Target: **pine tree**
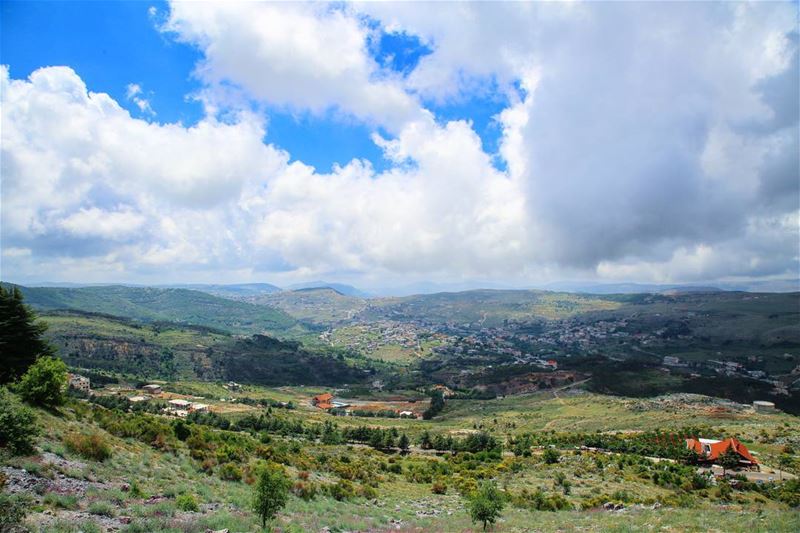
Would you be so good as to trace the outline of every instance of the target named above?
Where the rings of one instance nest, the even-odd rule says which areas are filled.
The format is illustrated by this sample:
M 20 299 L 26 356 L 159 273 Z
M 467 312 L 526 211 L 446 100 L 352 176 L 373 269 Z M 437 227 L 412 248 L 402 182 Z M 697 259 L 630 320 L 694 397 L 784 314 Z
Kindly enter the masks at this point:
M 7 288 L 0 286 L 0 353 L 3 363 L 0 367 L 0 383 L 7 383 L 21 376 L 35 361 L 40 355 L 54 355 L 54 349 L 41 337 L 47 327 L 45 323 L 36 321 L 36 316 L 23 302 L 23 297 L 19 287 Z
M 403 453 L 404 453 L 408 452 L 409 448 L 409 440 L 406 434 L 402 433 L 399 439 L 398 444 L 399 447 Z
M 726 470 L 730 470 L 736 468 L 739 464 L 740 458 L 738 453 L 734 449 L 732 445 L 729 445 L 725 452 L 719 455 L 717 462 L 723 469 L 723 473 L 724 475 Z

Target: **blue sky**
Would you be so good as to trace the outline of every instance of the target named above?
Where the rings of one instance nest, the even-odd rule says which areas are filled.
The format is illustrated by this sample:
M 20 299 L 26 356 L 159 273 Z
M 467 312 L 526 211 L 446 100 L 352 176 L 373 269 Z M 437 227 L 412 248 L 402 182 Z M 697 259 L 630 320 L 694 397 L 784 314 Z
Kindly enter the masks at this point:
M 55 65 L 70 65 L 94 92 L 106 92 L 137 117 L 160 122 L 180 122 L 189 127 L 203 117 L 202 104 L 193 97 L 203 86 L 193 74 L 195 66 L 202 58 L 200 51 L 192 45 L 175 40 L 172 34 L 158 30 L 170 8 L 165 2 L 126 1 L 122 2 L 10 2 L 3 2 L 2 63 L 10 66 L 11 77 L 26 77 L 37 68 Z M 293 160 L 300 160 L 326 173 L 335 164 L 345 164 L 353 158 L 368 159 L 378 172 L 391 166 L 371 138 L 373 128 L 332 112 L 319 116 L 268 105 L 261 107 L 268 119 L 266 140 L 288 151 Z M 502 96 L 489 92 L 473 97 L 465 97 L 451 103 L 425 102 L 443 120 L 471 120 L 486 149 L 494 153 L 497 149 L 500 130 L 492 118 L 508 104 Z M 418 38 L 401 33 L 386 33 L 376 26 L 376 36 L 369 47 L 374 60 L 399 75 L 407 75 L 430 50 Z M 140 111 L 132 100 L 126 98 L 127 86 L 132 83 L 138 84 L 155 113 L 155 117 Z M 495 163 L 502 168 L 504 164 L 499 158 Z
M 382 287 L 418 282 L 527 284 L 569 279 L 656 282 L 798 278 L 800 210 L 797 2 L 753 3 L 481 3 L 4 2 L 0 5 L 2 82 L 2 278 L 19 281 L 168 282 L 263 281 L 288 284 L 318 278 Z

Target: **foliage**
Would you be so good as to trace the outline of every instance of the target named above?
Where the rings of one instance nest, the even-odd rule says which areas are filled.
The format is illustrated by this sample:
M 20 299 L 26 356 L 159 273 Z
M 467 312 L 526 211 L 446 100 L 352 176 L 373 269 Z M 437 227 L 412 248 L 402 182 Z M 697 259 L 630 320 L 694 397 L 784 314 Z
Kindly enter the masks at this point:
M 21 495 L 10 494 L 4 491 L 0 491 L 0 531 L 6 531 L 6 527 L 11 531 L 10 527 L 20 524 L 30 508 L 31 504 L 31 499 L 28 495 L 20 494 Z
M 52 357 L 39 357 L 33 365 L 29 367 L 16 386 L 16 388 L 23 400 L 31 404 L 47 407 L 55 407 L 63 404 L 66 399 L 67 377 L 67 365 L 59 359 Z
M 429 407 L 423 412 L 423 419 L 430 420 L 438 414 L 444 409 L 445 405 L 445 401 L 443 391 L 437 389 L 432 392 L 430 403 Z
M 87 459 L 99 461 L 104 461 L 112 456 L 112 450 L 111 446 L 101 433 L 96 432 L 91 433 L 73 433 L 69 434 L 64 437 L 64 444 L 72 451 Z
M 555 464 L 559 462 L 560 458 L 559 452 L 552 448 L 547 448 L 544 452 L 542 457 L 543 461 L 547 464 Z
M 193 494 L 188 493 L 184 493 L 177 496 L 176 501 L 176 505 L 180 510 L 190 512 L 188 511 L 195 512 L 199 511 L 199 506 L 197 500 Z
M 53 355 L 53 348 L 41 337 L 48 327 L 45 323 L 36 321 L 36 315 L 23 302 L 23 296 L 19 286 L 0 286 L 0 351 L 3 355 L 3 363 L 0 369 L 0 384 L 11 382 L 23 374 L 36 360 L 40 355 Z
M 288 496 L 289 486 L 289 481 L 281 466 L 273 464 L 269 464 L 261 470 L 254 488 L 253 501 L 253 509 L 261 519 L 262 527 L 265 527 L 268 520 L 272 520 L 282 508 L 286 505 Z
M 470 516 L 473 522 L 482 522 L 484 532 L 489 524 L 494 524 L 500 516 L 505 504 L 505 499 L 498 489 L 495 483 L 490 481 L 484 481 L 479 486 L 475 494 L 470 497 L 467 506 Z
M 28 454 L 33 450 L 34 440 L 40 430 L 36 425 L 36 418 L 32 410 L 22 404 L 15 395 L 0 386 L 0 447 L 7 449 L 14 455 Z

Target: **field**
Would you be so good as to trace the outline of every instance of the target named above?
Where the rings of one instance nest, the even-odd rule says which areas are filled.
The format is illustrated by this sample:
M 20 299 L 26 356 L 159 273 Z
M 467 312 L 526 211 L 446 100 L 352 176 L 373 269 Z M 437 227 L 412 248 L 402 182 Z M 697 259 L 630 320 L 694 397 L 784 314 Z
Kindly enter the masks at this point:
M 229 527 L 233 531 L 259 531 L 257 520 L 249 508 L 252 473 L 265 458 L 282 465 L 296 488 L 274 525 L 279 531 L 476 531 L 465 509 L 465 492 L 484 476 L 492 476 L 510 500 L 495 531 L 631 531 L 647 526 L 669 531 L 746 530 L 795 531 L 800 525 L 800 516 L 766 493 L 739 489 L 728 495 L 713 486 L 695 489 L 653 482 L 653 474 L 671 466 L 637 455 L 583 451 L 567 445 L 557 445 L 558 461 L 544 462 L 542 448 L 534 446 L 529 456 L 518 456 L 510 442 L 528 433 L 546 439 L 588 434 L 633 435 L 652 430 L 667 432 L 690 426 L 741 438 L 769 471 L 786 445 L 800 448 L 799 418 L 785 414 L 756 414 L 748 407 L 699 396 L 677 395 L 644 400 L 609 397 L 586 392 L 577 386 L 556 391 L 491 400 L 448 400 L 445 409 L 433 420 L 336 417 L 311 406 L 310 397 L 328 389 L 316 387 L 261 387 L 249 385 L 233 391 L 213 382 L 181 381 L 166 383 L 164 398 L 200 396 L 217 414 L 214 420 L 195 419 L 187 423 L 192 436 L 183 442 L 172 434 L 176 419 L 108 410 L 92 402 L 74 400 L 57 411 L 37 410 L 38 424 L 48 430 L 39 438 L 37 455 L 2 458 L 6 487 L 31 499 L 25 524 L 42 531 L 102 531 L 114 528 L 129 531 L 203 531 Z M 449 436 L 457 440 L 483 433 L 506 443 L 503 453 L 436 452 L 419 445 L 424 434 Z M 335 442 L 363 426 L 410 436 L 411 445 L 407 454 L 396 448 L 376 448 L 357 442 Z M 241 433 L 217 428 L 218 419 L 245 425 L 250 414 L 264 415 L 264 408 L 245 404 L 245 400 L 292 403 L 295 409 L 272 409 L 273 429 Z M 70 436 L 90 432 L 109 444 L 112 457 L 103 461 L 87 459 L 68 446 Z M 386 394 L 358 401 L 397 408 L 405 397 Z M 100 396 L 131 394 L 114 385 L 97 391 Z M 445 494 L 431 493 L 431 483 L 439 478 L 446 485 Z M 560 510 L 536 510 L 539 505 L 557 505 Z M 187 498 L 197 503 L 197 510 L 185 509 Z M 327 438 L 328 427 L 334 428 L 336 439 Z M 800 474 L 800 460 L 790 467 Z M 29 493 L 19 487 L 42 487 Z M 617 510 L 602 509 L 610 501 Z

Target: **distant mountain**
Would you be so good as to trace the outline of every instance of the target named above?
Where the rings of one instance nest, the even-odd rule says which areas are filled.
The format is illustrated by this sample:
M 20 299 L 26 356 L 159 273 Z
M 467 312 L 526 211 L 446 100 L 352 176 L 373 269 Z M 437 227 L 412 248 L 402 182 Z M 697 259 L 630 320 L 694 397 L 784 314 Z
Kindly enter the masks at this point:
M 331 288 L 343 295 L 364 298 L 371 296 L 372 295 L 368 293 L 350 285 L 338 283 L 333 283 L 322 281 L 313 281 L 291 285 L 287 288 L 292 291 L 305 289 L 326 288 Z
M 260 333 L 269 332 L 279 334 L 299 326 L 296 320 L 281 310 L 271 307 L 232 300 L 193 290 L 169 288 L 102 286 L 74 288 L 40 287 L 21 287 L 26 303 L 37 309 L 46 310 L 69 309 L 131 318 L 147 322 L 167 321 L 190 325 L 207 326 L 235 333 Z
M 607 283 L 585 282 L 553 282 L 540 287 L 546 290 L 605 295 L 610 294 L 640 294 L 649 293 L 653 294 L 669 292 L 718 292 L 724 289 L 715 286 L 682 284 L 650 284 L 628 283 Z
M 344 294 L 340 291 L 330 287 L 306 288 L 280 292 L 259 297 L 251 300 L 254 303 L 261 303 L 275 307 L 300 320 L 309 324 L 330 326 L 353 318 L 367 307 L 368 300 L 355 296 Z
M 181 288 L 200 291 L 217 296 L 228 298 L 246 298 L 279 292 L 282 290 L 280 287 L 266 283 L 247 283 L 243 284 L 192 284 L 168 285 L 162 286 L 168 288 Z
M 373 295 L 385 297 L 400 297 L 441 293 L 447 292 L 450 293 L 461 292 L 485 289 L 500 290 L 510 290 L 519 289 L 519 287 L 506 284 L 490 282 L 470 281 L 446 283 L 423 281 L 408 284 L 388 287 L 370 288 L 369 291 Z

